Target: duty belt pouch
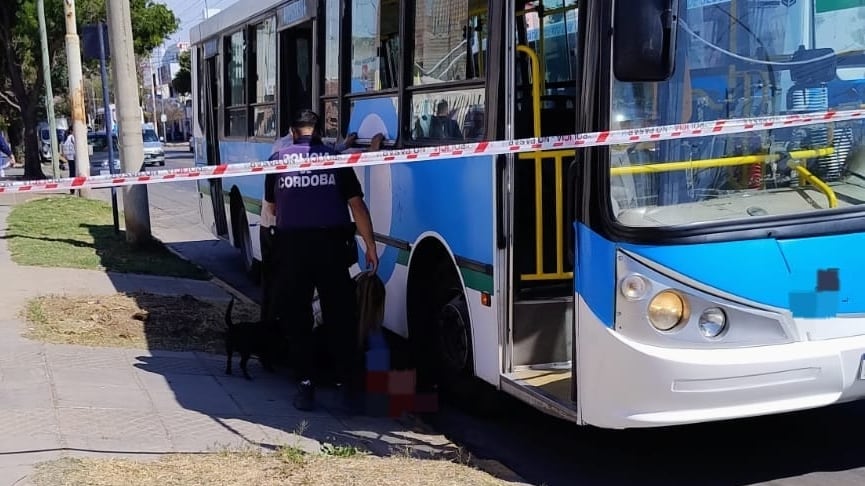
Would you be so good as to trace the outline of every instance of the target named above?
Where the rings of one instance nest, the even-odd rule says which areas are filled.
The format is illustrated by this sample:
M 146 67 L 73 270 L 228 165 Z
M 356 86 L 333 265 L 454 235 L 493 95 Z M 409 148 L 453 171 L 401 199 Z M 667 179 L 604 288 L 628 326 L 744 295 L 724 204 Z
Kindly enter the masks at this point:
M 343 261 L 348 268 L 358 262 L 358 244 L 355 236 L 357 230 L 355 222 L 350 224 L 351 225 L 346 226 L 345 231 L 344 240 Z

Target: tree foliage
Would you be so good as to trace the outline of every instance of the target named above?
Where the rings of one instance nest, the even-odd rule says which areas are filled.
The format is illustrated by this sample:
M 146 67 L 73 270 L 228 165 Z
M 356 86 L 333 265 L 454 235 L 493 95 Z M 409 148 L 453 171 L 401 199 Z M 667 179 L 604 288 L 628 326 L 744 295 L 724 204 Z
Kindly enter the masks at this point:
M 4 0 L 0 13 L 0 116 L 4 116 L 11 129 L 23 132 L 15 136 L 10 132 L 10 139 L 25 144 L 25 178 L 43 178 L 36 140 L 36 124 L 44 114 L 44 77 L 36 0 Z M 144 56 L 179 29 L 179 20 L 166 6 L 153 0 L 110 0 L 130 2 L 135 54 Z M 68 81 L 66 65 L 64 0 L 44 0 L 44 8 L 53 95 L 64 97 L 68 91 Z M 106 20 L 105 0 L 77 0 L 75 4 L 79 36 L 84 25 Z
M 172 86 L 176 94 L 186 95 L 191 93 L 191 60 L 189 51 L 180 52 L 179 59 L 180 68 L 172 81 Z

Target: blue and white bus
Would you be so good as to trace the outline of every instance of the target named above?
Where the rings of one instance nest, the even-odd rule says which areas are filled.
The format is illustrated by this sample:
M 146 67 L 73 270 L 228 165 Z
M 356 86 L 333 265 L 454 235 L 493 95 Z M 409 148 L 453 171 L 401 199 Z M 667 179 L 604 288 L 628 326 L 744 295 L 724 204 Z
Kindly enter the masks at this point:
M 862 123 L 841 122 L 681 140 L 367 167 L 357 169 L 372 215 L 387 297 L 385 328 L 408 344 L 405 359 L 419 370 L 419 384 L 454 394 L 484 382 L 553 415 L 578 423 L 610 428 L 650 427 L 721 420 L 807 409 L 865 397 L 865 213 L 865 166 Z M 267 160 L 274 140 L 286 133 L 290 114 L 308 106 L 323 114 L 322 134 L 333 142 L 355 131 L 362 145 L 378 132 L 386 135 L 385 148 L 431 146 L 464 141 L 499 140 L 860 107 L 865 103 L 865 57 L 857 17 L 865 13 L 862 2 L 850 0 L 412 0 L 248 0 L 227 8 L 191 30 L 197 165 Z M 200 182 L 203 221 L 239 248 L 248 269 L 260 258 L 257 237 L 263 177 L 247 176 Z

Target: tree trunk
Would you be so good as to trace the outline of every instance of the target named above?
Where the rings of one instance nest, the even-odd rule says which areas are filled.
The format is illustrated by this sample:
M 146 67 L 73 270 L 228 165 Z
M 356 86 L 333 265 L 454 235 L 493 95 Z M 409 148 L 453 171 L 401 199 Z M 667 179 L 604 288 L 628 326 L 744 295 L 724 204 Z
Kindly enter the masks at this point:
M 22 111 L 22 119 L 24 123 L 24 146 L 25 150 L 24 173 L 24 179 L 31 180 L 45 179 L 46 177 L 42 171 L 41 158 L 39 154 L 39 145 L 37 137 L 37 125 L 38 123 L 35 104 L 27 103 Z
M 36 133 L 38 120 L 36 111 L 38 100 L 38 95 L 30 96 L 24 81 L 24 77 L 18 52 L 14 49 L 12 41 L 12 33 L 10 12 L 4 12 L 0 17 L 0 41 L 5 49 L 4 56 L 11 85 L 12 91 L 20 108 L 22 122 L 24 126 L 25 168 L 24 178 L 28 180 L 44 179 L 45 175 L 42 171 Z M 37 69 L 37 91 L 44 80 L 42 70 Z

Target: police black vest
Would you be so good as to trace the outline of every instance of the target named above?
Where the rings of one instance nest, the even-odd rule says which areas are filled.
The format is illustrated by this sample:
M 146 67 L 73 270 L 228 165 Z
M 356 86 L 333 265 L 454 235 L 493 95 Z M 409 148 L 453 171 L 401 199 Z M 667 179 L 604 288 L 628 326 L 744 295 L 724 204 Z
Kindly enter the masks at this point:
M 351 223 L 347 203 L 341 194 L 336 169 L 287 173 L 277 175 L 274 191 L 274 199 L 276 203 L 276 225 L 278 229 L 330 228 L 345 227 Z M 311 143 L 310 137 L 301 137 L 292 145 L 282 148 L 278 153 L 278 157 L 284 160 L 291 161 L 308 158 L 324 157 L 337 154 L 329 147 L 316 143 Z

